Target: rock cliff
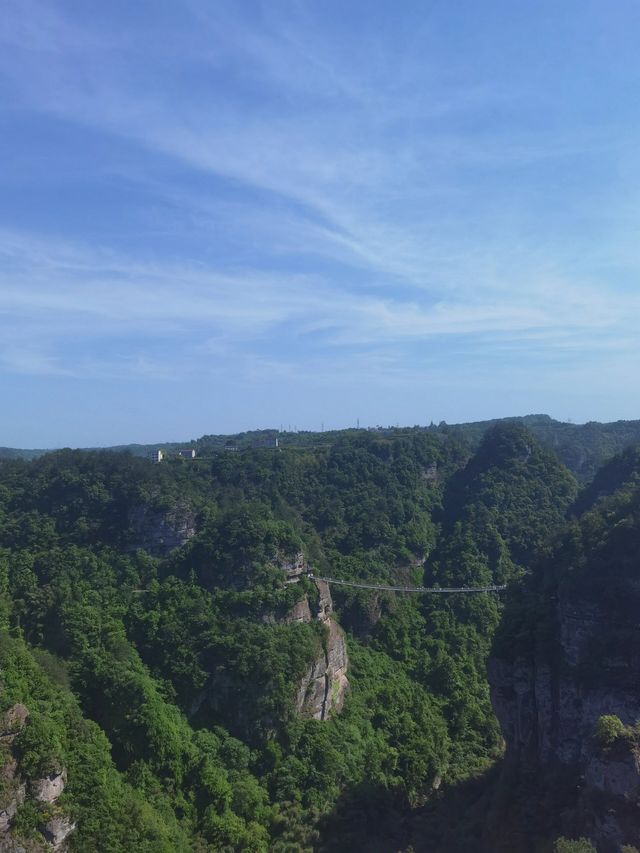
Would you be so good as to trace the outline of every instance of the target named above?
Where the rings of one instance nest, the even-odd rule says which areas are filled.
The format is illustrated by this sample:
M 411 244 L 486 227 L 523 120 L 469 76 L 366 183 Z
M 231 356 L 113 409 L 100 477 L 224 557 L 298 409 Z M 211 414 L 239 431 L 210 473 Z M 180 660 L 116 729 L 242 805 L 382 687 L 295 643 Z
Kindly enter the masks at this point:
M 194 509 L 186 502 L 178 502 L 168 510 L 160 510 L 144 504 L 140 504 L 132 508 L 129 514 L 129 522 L 132 532 L 132 543 L 130 548 L 134 550 L 138 548 L 145 549 L 150 555 L 162 557 L 185 544 L 196 532 L 196 515 Z
M 318 599 L 313 604 L 315 617 L 326 628 L 322 648 L 301 680 L 297 691 L 296 708 L 301 715 L 320 720 L 328 719 L 332 711 L 339 713 L 343 706 L 345 694 L 348 687 L 347 671 L 348 667 L 348 658 L 344 633 L 342 629 L 331 616 L 333 608 L 329 586 L 325 581 L 315 580 L 314 583 L 318 591 Z M 303 617 L 299 621 L 309 621 L 312 617 L 308 600 L 306 609 L 302 606 Z
M 486 850 L 530 853 L 543 838 L 587 836 L 594 841 L 602 853 L 618 853 L 624 844 L 640 847 L 640 728 L 640 618 L 640 520 L 636 499 L 629 505 L 618 497 L 615 502 L 587 515 L 578 527 L 574 525 L 537 573 L 507 608 L 494 655 L 487 666 L 492 702 L 507 744 L 500 806 L 489 823 Z M 598 733 L 602 718 L 618 718 L 619 731 L 606 743 Z M 526 815 L 535 815 L 535 827 L 526 826 Z
M 285 683 L 277 684 L 272 678 L 268 655 L 263 656 L 266 666 L 257 668 L 253 677 L 238 672 L 229 657 L 212 669 L 202 689 L 188 701 L 185 707 L 188 716 L 210 726 L 212 719 L 223 719 L 236 735 L 249 740 L 261 724 L 274 729 L 291 710 L 303 717 L 326 721 L 332 713 L 341 712 L 349 684 L 347 676 L 348 657 L 344 632 L 333 616 L 333 604 L 328 584 L 324 581 L 307 579 L 308 566 L 302 553 L 291 556 L 276 555 L 272 563 L 284 572 L 286 585 L 292 584 L 299 595 L 288 597 L 288 603 L 280 609 L 264 603 L 251 617 L 273 630 L 273 636 L 283 638 L 281 648 L 285 649 L 297 632 L 286 628 L 304 624 L 314 628 L 297 634 L 305 639 L 304 652 L 291 658 L 294 667 Z
M 297 602 L 285 618 L 286 623 L 309 623 L 316 618 L 325 629 L 322 647 L 299 683 L 296 695 L 296 710 L 303 716 L 326 721 L 332 712 L 339 713 L 343 706 L 345 693 L 349 685 L 347 676 L 348 658 L 344 632 L 332 617 L 333 603 L 328 583 L 314 578 L 313 583 L 317 592 L 317 597 L 304 597 Z M 292 558 L 284 559 L 277 555 L 276 564 L 285 572 L 288 583 L 294 583 L 310 570 L 303 553 L 298 553 Z

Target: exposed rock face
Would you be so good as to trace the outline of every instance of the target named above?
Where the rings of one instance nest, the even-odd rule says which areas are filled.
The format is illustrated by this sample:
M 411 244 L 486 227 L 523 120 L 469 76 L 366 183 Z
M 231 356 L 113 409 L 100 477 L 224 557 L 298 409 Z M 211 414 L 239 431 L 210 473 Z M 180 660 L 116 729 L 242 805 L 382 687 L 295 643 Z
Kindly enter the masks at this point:
M 30 711 L 23 705 L 18 703 L 7 710 L 0 721 L 1 729 L 0 737 L 7 746 L 3 747 L 4 762 L 0 768 L 0 853 L 39 853 L 46 850 L 61 850 L 64 846 L 67 838 L 75 828 L 75 823 L 57 807 L 51 808 L 57 801 L 64 790 L 66 781 L 66 769 L 62 768 L 44 777 L 25 781 L 20 777 L 18 763 L 13 753 L 13 743 L 26 723 Z M 25 803 L 28 795 L 33 804 L 40 809 L 43 822 L 39 827 L 47 842 L 30 839 L 24 842 L 14 838 L 10 832 L 19 807 Z
M 326 621 L 330 616 L 333 610 L 333 604 L 331 595 L 329 585 L 326 581 L 316 580 L 314 582 L 318 592 L 318 598 L 314 610 L 315 617 L 322 622 Z
M 318 599 L 314 606 L 314 616 L 327 628 L 322 649 L 301 680 L 297 693 L 296 706 L 299 713 L 319 720 L 327 720 L 332 711 L 338 713 L 343 708 L 345 693 L 348 687 L 347 671 L 348 667 L 348 658 L 344 633 L 338 624 L 331 618 L 332 602 L 329 586 L 325 581 L 314 580 L 318 593 Z M 311 621 L 311 612 L 309 618 L 300 621 Z
M 315 578 L 313 582 L 317 591 L 317 599 L 310 601 L 306 596 L 295 604 L 285 619 L 285 623 L 310 623 L 315 617 L 326 629 L 322 649 L 301 680 L 296 694 L 296 708 L 301 715 L 325 721 L 332 711 L 339 713 L 343 706 L 345 693 L 348 687 L 347 671 L 348 667 L 348 659 L 343 629 L 330 617 L 333 611 L 333 604 L 328 583 Z M 289 583 L 298 581 L 301 576 L 310 570 L 302 551 L 291 558 L 285 559 L 277 555 L 276 562 L 285 572 Z
M 22 703 L 17 703 L 11 707 L 5 712 L 0 721 L 0 739 L 6 743 L 11 743 L 23 728 L 29 715 L 28 709 Z
M 54 803 L 63 792 L 66 781 L 66 771 L 54 772 L 45 777 L 31 781 L 30 792 L 32 797 L 39 803 Z
M 285 619 L 286 624 L 299 623 L 307 623 L 311 621 L 311 613 L 308 600 L 305 596 L 295 604 Z
M 288 579 L 296 579 L 309 570 L 303 553 L 299 552 L 292 557 L 283 557 L 277 554 L 273 562 L 284 571 Z
M 282 614 L 278 616 L 272 612 L 261 614 L 262 622 L 266 624 L 282 624 L 311 623 L 316 620 L 325 628 L 322 644 L 316 656 L 301 679 L 296 690 L 295 707 L 300 715 L 323 721 L 328 719 L 331 713 L 339 713 L 343 706 L 346 691 L 349 685 L 347 676 L 348 660 L 344 631 L 332 617 L 333 606 L 329 585 L 324 581 L 313 579 L 316 595 L 309 596 L 305 595 L 294 604 L 286 615 Z M 260 701 L 260 684 L 240 684 L 232 672 L 224 672 L 219 669 L 211 674 L 205 686 L 191 701 L 187 713 L 191 718 L 210 709 L 217 713 L 233 708 L 233 726 L 244 737 L 249 737 L 252 727 L 250 707 Z M 287 583 L 297 583 L 308 570 L 303 554 L 298 554 L 287 561 L 277 554 L 273 562 L 288 574 Z
M 637 805 L 640 797 L 640 756 L 637 750 L 626 743 L 622 742 L 614 744 L 612 748 L 592 757 L 586 768 L 585 777 L 585 782 L 591 789 L 620 798 L 628 803 Z
M 439 473 L 437 463 L 433 462 L 427 467 L 423 469 L 422 474 L 422 478 L 427 481 L 437 481 L 439 478 Z
M 185 544 L 196 532 L 196 517 L 194 509 L 187 502 L 178 502 L 171 509 L 164 511 L 157 510 L 147 505 L 138 505 L 129 512 L 129 521 L 134 533 L 134 540 L 133 549 L 141 548 L 154 556 L 162 557 Z
M 9 831 L 12 822 L 17 812 L 18 807 L 24 803 L 26 794 L 26 785 L 23 783 L 16 785 L 9 785 L 7 793 L 3 799 L 6 803 L 0 811 L 0 837 Z
M 608 666 L 591 679 L 585 678 L 585 673 L 592 665 L 593 648 L 600 638 L 610 633 L 610 618 L 593 602 L 560 602 L 557 606 L 560 647 L 551 655 L 536 654 L 532 659 L 519 658 L 512 663 L 493 658 L 489 662 L 488 672 L 494 709 L 501 724 L 509 753 L 526 754 L 529 750 L 542 762 L 558 761 L 565 765 L 589 759 L 593 756 L 593 737 L 598 719 L 605 714 L 617 715 L 628 726 L 640 719 L 640 693 L 637 686 L 640 678 L 640 648 L 627 648 L 626 660 L 608 657 Z
M 17 770 L 17 761 L 11 754 L 6 760 L 0 772 L 0 777 L 2 794 L 0 798 L 0 838 L 8 833 L 19 806 L 24 803 L 26 794 L 26 784 L 21 782 L 16 776 Z
M 528 654 L 512 660 L 494 658 L 489 661 L 488 672 L 493 706 L 507 744 L 506 763 L 517 778 L 537 778 L 542 788 L 563 787 L 562 835 L 588 835 L 598 842 L 601 851 L 618 851 L 623 843 L 640 846 L 640 759 L 632 742 L 617 742 L 607 750 L 595 738 L 597 721 L 604 715 L 616 715 L 628 727 L 640 720 L 640 640 L 637 621 L 629 618 L 629 613 L 638 612 L 638 594 L 630 585 L 625 594 L 625 613 L 611 614 L 611 604 L 595 595 L 580 595 L 559 588 L 557 599 L 549 606 L 555 626 L 554 639 L 538 640 Z M 532 845 L 512 846 L 511 850 L 534 850 Z M 493 851 L 507 849 L 494 842 Z M 546 782 L 554 778 L 562 778 L 562 783 Z
M 52 818 L 39 827 L 46 840 L 52 845 L 54 850 L 60 849 L 68 837 L 75 829 L 76 825 L 68 816 L 60 815 Z

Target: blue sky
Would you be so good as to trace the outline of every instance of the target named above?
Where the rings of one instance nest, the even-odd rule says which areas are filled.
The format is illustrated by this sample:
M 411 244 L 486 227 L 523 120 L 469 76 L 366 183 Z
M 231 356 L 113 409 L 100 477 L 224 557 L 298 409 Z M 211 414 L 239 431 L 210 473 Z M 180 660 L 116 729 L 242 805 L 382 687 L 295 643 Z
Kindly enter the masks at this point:
M 637 49 L 640 3 L 579 0 L 419 2 L 264 0 L 126 0 L 87 4 L 69 0 L 3 0 L 0 30 L 0 446 L 88 445 L 175 439 L 268 426 L 307 428 L 465 420 L 539 411 L 578 421 L 640 417 L 640 286 L 640 54 Z

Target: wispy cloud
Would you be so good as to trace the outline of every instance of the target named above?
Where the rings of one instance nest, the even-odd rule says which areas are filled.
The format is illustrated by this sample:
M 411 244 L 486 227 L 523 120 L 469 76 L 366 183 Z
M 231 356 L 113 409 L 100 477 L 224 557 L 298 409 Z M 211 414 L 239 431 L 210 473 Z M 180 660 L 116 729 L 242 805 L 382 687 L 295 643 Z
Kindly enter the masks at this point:
M 587 287 L 578 291 L 557 281 L 546 284 L 535 301 L 529 294 L 503 302 L 489 301 L 480 294 L 473 300 L 416 301 L 341 288 L 319 276 L 271 274 L 252 269 L 224 273 L 196 264 L 157 263 L 112 252 L 4 232 L 0 234 L 0 323 L 4 344 L 0 344 L 5 368 L 33 372 L 90 372 L 96 369 L 96 360 L 83 354 L 87 342 L 118 342 L 118 347 L 134 352 L 123 359 L 116 347 L 113 368 L 119 374 L 125 362 L 136 375 L 144 372 L 146 360 L 135 353 L 145 340 L 151 344 L 167 337 L 172 341 L 164 363 L 183 362 L 197 348 L 237 361 L 242 346 L 268 363 L 268 350 L 285 335 L 290 344 L 289 354 L 280 356 L 280 363 L 303 363 L 335 348 L 346 359 L 353 357 L 353 347 L 374 350 L 384 345 L 404 354 L 403 347 L 444 339 L 484 335 L 484 347 L 493 352 L 509 348 L 579 349 L 580 336 L 606 333 L 624 328 L 630 333 L 640 307 L 640 297 L 633 294 L 615 303 Z M 154 370 L 163 370 L 154 356 Z M 35 352 L 33 340 L 41 342 Z
M 471 169 L 517 169 L 542 159 L 565 160 L 612 144 L 602 131 L 587 126 L 574 131 L 509 129 L 470 134 L 441 119 L 443 114 L 467 117 L 512 104 L 523 95 L 504 84 L 442 85 L 417 50 L 399 66 L 393 44 L 367 42 L 371 54 L 360 71 L 355 58 L 329 44 L 306 7 L 288 3 L 285 12 L 263 6 L 261 27 L 231 4 L 188 4 L 201 28 L 189 30 L 193 47 L 181 60 L 193 76 L 211 70 L 205 86 L 179 99 L 175 80 L 162 60 L 174 61 L 172 41 L 167 44 L 164 57 L 152 49 L 149 73 L 142 73 L 136 52 L 107 37 L 96 46 L 96 34 L 88 29 L 85 38 L 78 36 L 78 25 L 39 6 L 14 13 L 18 21 L 31 20 L 22 41 L 25 52 L 44 51 L 43 44 L 62 46 L 26 76 L 12 64 L 6 69 L 14 84 L 39 110 L 131 139 L 155 152 L 174 157 L 197 170 L 224 177 L 298 205 L 296 218 L 315 233 L 330 257 L 337 257 L 422 288 L 443 289 L 451 285 L 451 275 L 439 267 L 462 248 L 474 255 L 514 237 L 509 228 L 510 210 L 498 211 L 505 198 L 496 198 L 491 213 L 494 225 L 487 230 L 487 203 L 480 204 L 461 188 L 460 172 Z M 227 95 L 229 84 L 245 78 L 259 81 L 261 88 L 246 100 Z M 451 199 L 459 197 L 453 212 L 443 213 Z
M 52 170 L 42 211 L 33 185 L 33 210 L 16 225 L 0 205 L 0 370 L 27 375 L 175 378 L 227 370 L 257 385 L 276 375 L 284 383 L 309 375 L 319 382 L 353 381 L 365 373 L 389 384 L 425 381 L 457 383 L 451 365 L 463 365 L 467 376 L 561 365 L 563 370 L 598 359 L 619 371 L 634 351 L 640 314 L 633 200 L 615 205 L 626 175 L 640 168 L 632 135 L 619 133 L 623 115 L 604 123 L 550 86 L 542 69 L 517 68 L 516 80 L 496 70 L 479 48 L 474 61 L 464 53 L 474 39 L 449 45 L 438 30 L 437 11 L 411 7 L 404 16 L 360 15 L 356 25 L 309 2 L 209 4 L 200 0 L 119 13 L 105 5 L 90 12 L 63 2 L 7 0 L 0 25 L 0 119 L 29 123 L 25 164 L 54 162 L 57 151 L 46 148 L 46 128 L 56 126 L 79 159 L 72 201 Z

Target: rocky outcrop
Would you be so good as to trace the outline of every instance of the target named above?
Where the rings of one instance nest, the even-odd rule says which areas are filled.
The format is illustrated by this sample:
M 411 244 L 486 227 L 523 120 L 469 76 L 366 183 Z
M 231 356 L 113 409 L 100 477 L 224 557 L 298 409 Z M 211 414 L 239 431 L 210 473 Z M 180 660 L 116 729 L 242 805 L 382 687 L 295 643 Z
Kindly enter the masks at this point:
M 3 756 L 4 762 L 0 770 L 0 852 L 2 848 L 2 842 L 10 831 L 12 823 L 20 806 L 24 803 L 26 796 L 26 784 L 19 778 L 17 770 L 17 761 L 8 745 L 12 744 L 24 726 L 28 717 L 28 710 L 23 704 L 16 704 L 5 711 L 0 722 L 2 732 L 0 736 L 4 745 Z
M 10 707 L 0 718 L 0 742 L 2 746 L 2 765 L 0 769 L 0 853 L 33 853 L 52 849 L 56 851 L 66 849 L 66 841 L 76 825 L 57 803 L 65 788 L 67 773 L 65 768 L 61 767 L 43 777 L 26 779 L 21 776 L 14 742 L 26 724 L 29 717 L 29 710 L 19 703 Z M 33 839 L 25 841 L 13 837 L 12 828 L 19 808 L 28 800 L 40 811 L 42 822 L 38 827 L 47 843 Z
M 637 805 L 640 799 L 640 755 L 636 746 L 622 739 L 608 748 L 604 748 L 594 752 L 586 766 L 584 781 L 588 788 L 618 798 L 630 804 Z
M 308 583 L 313 585 L 313 592 L 307 594 L 308 586 L 295 586 L 301 596 L 287 611 L 276 612 L 272 610 L 259 614 L 264 625 L 289 625 L 319 623 L 322 628 L 321 632 L 305 632 L 309 635 L 321 634 L 315 655 L 295 687 L 295 708 L 301 716 L 322 721 L 329 719 L 330 715 L 341 711 L 349 684 L 347 675 L 348 657 L 344 632 L 333 616 L 333 604 L 329 586 L 326 582 L 318 579 L 309 579 Z M 199 717 L 201 721 L 207 720 L 210 712 L 226 720 L 233 732 L 245 739 L 250 738 L 255 727 L 254 711 L 271 685 L 240 677 L 229 667 L 220 667 L 211 673 L 201 691 L 192 697 L 186 709 L 189 718 Z M 287 583 L 298 584 L 303 576 L 308 574 L 308 567 L 301 553 L 288 558 L 277 555 L 272 562 L 287 573 Z M 277 719 L 267 719 L 268 726 L 276 726 Z
M 439 477 L 439 473 L 437 463 L 433 462 L 428 466 L 423 469 L 421 473 L 422 479 L 429 482 L 438 481 Z
M 59 815 L 51 818 L 39 827 L 42 833 L 54 850 L 59 850 L 76 827 L 76 825 L 67 815 Z
M 574 505 L 571 519 L 561 536 L 552 539 L 533 564 L 533 571 L 510 596 L 488 668 L 492 702 L 507 744 L 501 782 L 494 797 L 493 818 L 487 822 L 487 843 L 480 849 L 498 853 L 527 853 L 551 848 L 554 837 L 589 838 L 601 853 L 619 853 L 625 844 L 640 849 L 640 532 L 640 454 L 636 451 L 622 455 L 604 467 Z
M 291 609 L 284 620 L 286 624 L 305 623 L 311 622 L 312 617 L 308 599 L 306 596 L 298 601 Z
M 347 676 L 348 658 L 344 632 L 332 617 L 333 605 L 329 584 L 325 581 L 313 579 L 317 595 L 310 599 L 306 596 L 296 602 L 283 621 L 288 624 L 312 622 L 317 619 L 325 628 L 322 646 L 299 683 L 296 695 L 296 709 L 300 715 L 323 721 L 327 720 L 332 712 L 339 713 L 343 706 L 345 694 L 349 684 Z M 302 551 L 287 559 L 277 554 L 275 561 L 278 566 L 283 569 L 287 577 L 286 583 L 295 583 L 310 570 Z
M 308 566 L 303 552 L 299 552 L 291 556 L 285 556 L 277 553 L 274 559 L 274 563 L 285 572 L 288 580 L 296 580 L 308 571 Z
M 30 785 L 30 795 L 39 803 L 46 803 L 50 804 L 55 802 L 63 792 L 66 782 L 66 772 L 64 769 L 59 772 L 53 772 L 45 777 L 33 780 Z
M 17 703 L 5 711 L 0 720 L 0 741 L 7 743 L 11 743 L 24 727 L 29 715 L 28 709 L 22 703 Z
M 8 833 L 11 827 L 12 822 L 16 815 L 18 808 L 24 803 L 26 795 L 26 784 L 16 779 L 16 772 L 17 764 L 14 758 L 10 757 L 6 762 L 1 772 L 2 790 L 2 796 L 0 799 L 0 838 Z
M 326 628 L 321 649 L 300 682 L 296 697 L 296 708 L 301 715 L 323 721 L 328 719 L 332 712 L 339 713 L 343 706 L 346 691 L 349 683 L 347 678 L 348 658 L 344 632 L 332 617 L 332 602 L 329 586 L 325 581 L 313 580 L 319 595 L 313 605 L 313 615 Z M 311 608 L 307 602 L 310 617 L 299 621 L 311 621 Z
M 174 506 L 167 510 L 159 510 L 145 504 L 141 504 L 133 507 L 129 514 L 129 523 L 132 530 L 132 542 L 130 546 L 130 550 L 143 549 L 153 556 L 163 557 L 186 543 L 196 532 L 196 513 L 191 505 L 183 501 L 178 501 Z

